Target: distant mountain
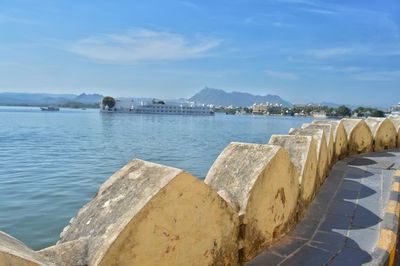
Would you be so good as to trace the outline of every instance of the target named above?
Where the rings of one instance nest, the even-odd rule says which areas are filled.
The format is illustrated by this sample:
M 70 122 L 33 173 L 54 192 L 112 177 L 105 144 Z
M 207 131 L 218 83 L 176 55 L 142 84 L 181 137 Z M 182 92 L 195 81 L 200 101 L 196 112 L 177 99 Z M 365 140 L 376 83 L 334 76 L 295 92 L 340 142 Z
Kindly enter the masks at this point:
M 263 103 L 267 102 L 275 104 L 281 104 L 284 106 L 293 106 L 290 102 L 284 100 L 280 97 L 276 95 L 267 95 L 263 96 L 257 95 L 241 92 L 225 92 L 224 90 L 209 88 L 206 87 L 202 90 L 194 95 L 189 100 L 205 104 L 212 104 L 218 106 L 227 106 L 231 105 L 239 107 L 251 106 L 255 103 Z
M 64 105 L 70 103 L 92 104 L 97 103 L 101 100 L 103 96 L 98 94 L 86 94 L 84 93 L 79 95 L 71 94 L 60 94 L 38 93 L 11 93 L 8 92 L 4 93 L 0 93 L 0 105 L 27 105 L 31 106 L 54 105 Z
M 74 102 L 82 103 L 86 103 L 90 104 L 92 103 L 96 103 L 100 102 L 103 97 L 102 95 L 98 94 L 88 94 L 82 93 L 73 99 Z

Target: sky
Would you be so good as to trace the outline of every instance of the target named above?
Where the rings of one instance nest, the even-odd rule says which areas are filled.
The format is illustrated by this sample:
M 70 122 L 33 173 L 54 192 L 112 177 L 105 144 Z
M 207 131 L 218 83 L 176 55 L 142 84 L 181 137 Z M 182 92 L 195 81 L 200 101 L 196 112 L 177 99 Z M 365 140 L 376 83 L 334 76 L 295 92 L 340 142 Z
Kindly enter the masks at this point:
M 206 86 L 229 91 L 241 91 L 261 95 L 276 94 L 294 103 L 327 102 L 388 106 L 400 102 L 400 2 L 396 0 L 324 0 L 204 0 L 200 1 L 178 0 L 120 0 L 116 1 L 102 0 L 0 0 L 0 92 L 100 93 L 105 95 L 167 98 L 188 98 Z

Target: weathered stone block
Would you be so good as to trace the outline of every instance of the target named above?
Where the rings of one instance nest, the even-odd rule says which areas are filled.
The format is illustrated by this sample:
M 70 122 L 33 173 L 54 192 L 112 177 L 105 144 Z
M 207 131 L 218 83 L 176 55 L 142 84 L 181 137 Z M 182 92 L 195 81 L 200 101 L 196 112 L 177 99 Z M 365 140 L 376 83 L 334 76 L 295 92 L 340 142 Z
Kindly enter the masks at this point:
M 332 127 L 333 136 L 334 144 L 334 162 L 335 162 L 346 157 L 348 153 L 348 144 L 346 131 L 344 127 L 343 122 L 340 120 L 316 120 L 312 123 L 319 124 L 330 124 Z
M 390 116 L 389 119 L 391 120 L 395 127 L 397 132 L 397 147 L 400 148 L 400 117 L 398 116 Z
M 272 135 L 270 139 L 269 144 L 273 145 L 277 145 L 282 147 L 288 151 L 291 157 L 292 163 L 297 167 L 299 171 L 299 175 L 300 193 L 302 201 L 307 205 L 313 198 L 315 194 L 316 186 L 319 181 L 317 178 L 317 163 L 318 165 L 316 150 L 316 146 L 315 142 L 311 136 L 291 135 Z
M 325 132 L 324 133 L 326 140 L 328 156 L 328 166 L 330 166 L 332 164 L 334 155 L 334 143 L 332 126 L 329 124 L 309 124 L 305 126 L 304 129 L 308 128 L 315 129 L 321 129 Z
M 64 230 L 58 245 L 70 245 L 71 250 L 76 250 L 76 246 L 70 242 L 87 238 L 87 265 L 236 265 L 238 261 L 237 249 L 238 225 L 238 213 L 214 191 L 201 181 L 189 174 L 181 170 L 135 159 L 112 176 L 102 185 L 94 199 L 81 209 L 77 215 Z M 59 253 L 56 249 L 44 251 L 49 255 Z
M 0 231 L 0 266 L 11 266 L 15 265 L 22 266 L 36 266 L 53 265 L 46 260 L 42 256 L 38 254 L 34 251 L 18 240 Z
M 319 183 L 318 185 L 323 183 L 327 174 L 329 169 L 328 152 L 326 141 L 325 133 L 322 129 L 314 128 L 306 128 L 302 129 L 297 128 L 289 130 L 289 135 L 294 135 L 311 136 L 316 144 L 317 163 L 318 161 L 317 169 L 317 174 Z
M 52 261 L 55 265 L 60 266 L 64 266 L 75 265 L 73 266 L 87 265 L 89 264 L 88 259 L 88 237 L 83 238 L 79 238 L 78 240 L 74 240 L 67 242 L 48 247 L 38 252 L 40 254 L 48 260 Z
M 344 118 L 342 120 L 347 134 L 348 142 L 348 149 L 349 155 L 352 155 L 362 153 L 373 152 L 373 138 L 372 133 L 365 121 L 361 119 L 356 119 Z
M 242 239 L 241 259 L 247 261 L 253 258 L 266 247 L 286 234 L 291 227 L 295 216 L 299 193 L 298 172 L 296 168 L 291 162 L 290 154 L 280 146 L 240 143 L 230 143 L 219 156 L 209 171 L 205 181 L 208 185 L 218 192 L 222 197 L 238 209 L 241 220 L 240 238 Z
M 386 149 L 391 149 L 396 147 L 397 135 L 396 129 L 392 121 L 386 118 L 376 118 L 369 117 L 365 121 L 369 127 L 372 133 L 374 140 L 374 151 L 379 152 L 377 151 L 382 151 Z

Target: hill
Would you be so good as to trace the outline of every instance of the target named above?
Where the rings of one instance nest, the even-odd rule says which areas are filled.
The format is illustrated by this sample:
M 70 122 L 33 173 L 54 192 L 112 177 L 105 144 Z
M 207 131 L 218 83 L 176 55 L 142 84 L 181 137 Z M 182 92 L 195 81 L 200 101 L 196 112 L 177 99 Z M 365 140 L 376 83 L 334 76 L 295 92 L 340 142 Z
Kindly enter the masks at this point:
M 275 104 L 281 104 L 284 106 L 291 106 L 293 105 L 289 102 L 276 95 L 267 95 L 263 96 L 250 94 L 251 93 L 237 92 L 227 92 L 223 90 L 210 88 L 206 87 L 199 92 L 192 96 L 189 100 L 205 104 L 212 104 L 218 106 L 228 106 L 232 105 L 238 107 L 244 107 L 253 105 L 255 103 L 263 103 L 267 102 Z
M 0 93 L 0 105 L 5 105 L 28 106 L 49 106 L 47 105 L 63 106 L 67 107 L 72 104 L 77 105 L 94 105 L 99 103 L 103 96 L 98 94 L 86 94 L 84 93 L 79 95 L 71 94 L 60 94 L 38 93 L 12 93 L 7 92 L 3 93 Z

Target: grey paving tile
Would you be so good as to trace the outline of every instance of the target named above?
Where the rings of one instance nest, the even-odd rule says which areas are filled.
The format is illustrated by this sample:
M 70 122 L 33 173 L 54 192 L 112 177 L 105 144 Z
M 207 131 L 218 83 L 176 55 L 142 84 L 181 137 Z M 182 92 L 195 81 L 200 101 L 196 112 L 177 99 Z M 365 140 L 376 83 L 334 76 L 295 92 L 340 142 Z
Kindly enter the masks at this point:
M 300 221 L 296 226 L 294 230 L 287 235 L 290 237 L 301 238 L 306 239 L 310 239 L 311 237 L 318 228 L 320 222 L 319 218 L 318 220 L 311 218 L 312 217 L 308 215 Z
M 328 211 L 329 214 L 333 214 L 343 216 L 352 216 L 354 211 L 357 205 L 352 202 L 347 201 L 343 200 L 336 200 L 338 201 L 333 201 Z
M 382 182 L 382 176 L 381 174 L 377 174 L 362 180 L 362 185 L 371 189 L 376 190 L 381 190 Z
M 350 166 L 369 166 L 377 164 L 377 162 L 372 158 L 360 157 L 358 157 L 348 162 L 349 167 Z
M 351 217 L 346 216 L 342 216 L 330 214 L 328 214 L 323 222 L 319 228 L 319 231 L 332 232 L 339 233 L 343 235 L 346 235 L 347 229 L 350 227 Z
M 363 250 L 369 253 L 372 253 L 376 245 L 379 238 L 380 231 L 378 230 L 374 230 L 367 228 L 359 228 L 353 227 L 349 230 L 348 234 L 348 238 L 346 242 L 346 247 Z
M 329 260 L 333 255 L 332 253 L 313 247 L 305 245 L 299 252 L 298 252 L 293 256 L 289 258 L 281 264 L 279 265 L 290 266 L 318 266 L 323 265 L 329 261 Z
M 287 256 L 291 254 L 304 245 L 307 241 L 307 240 L 300 239 L 288 237 L 286 237 L 280 241 L 279 242 L 277 245 L 273 246 L 270 250 L 271 251 L 278 254 L 282 256 Z
M 340 188 L 354 191 L 358 192 L 361 188 L 362 184 L 360 182 L 351 180 L 343 180 Z
M 375 174 L 363 169 L 362 167 L 357 167 L 351 166 L 353 167 L 348 167 L 348 169 L 344 177 L 346 179 L 362 179 L 367 178 Z
M 317 198 L 324 199 L 329 199 L 333 197 L 341 184 L 341 182 L 337 180 L 333 179 L 326 179 L 324 183 L 320 188 L 318 192 Z
M 244 264 L 244 265 L 249 266 L 259 266 L 278 265 L 284 258 L 273 253 L 269 251 L 267 251 L 259 255 L 251 261 Z
M 353 226 L 361 228 L 368 228 L 378 230 L 380 229 L 380 223 L 382 222 L 382 218 L 381 218 L 379 213 L 374 213 L 367 209 L 359 205 L 358 205 L 355 211 L 355 216 L 353 217 L 352 224 Z
M 376 194 L 370 197 L 359 199 L 357 205 L 364 208 L 382 219 L 384 211 L 382 207 L 381 200 L 381 196 L 378 194 Z M 357 215 L 357 211 L 355 214 Z
M 330 232 L 326 232 L 318 231 L 317 233 L 312 240 L 310 244 L 310 246 L 316 247 L 322 249 L 335 253 L 339 250 L 343 248 L 345 245 L 346 236 L 345 236 L 341 234 Z
M 334 200 L 357 200 L 358 198 L 359 193 L 357 191 L 340 188 L 338 189 L 336 196 L 335 194 Z M 372 191 L 371 193 L 373 193 Z
M 354 266 L 363 265 L 363 264 L 371 261 L 371 255 L 364 251 L 357 249 L 348 248 L 344 248 L 340 253 L 333 258 L 333 260 L 328 263 L 328 265 L 349 266 Z
M 382 223 L 381 224 L 381 228 L 393 231 L 396 231 L 398 227 L 398 221 L 399 223 L 397 216 L 391 213 L 385 213 L 385 215 Z
M 368 166 L 371 168 L 382 169 L 390 169 L 394 164 L 394 162 L 385 160 L 386 161 L 378 161 L 376 164 Z
M 359 199 L 368 198 L 374 198 L 378 199 L 381 198 L 381 189 L 379 188 L 371 188 L 367 186 L 363 185 L 360 190 L 359 193 L 358 197 Z

